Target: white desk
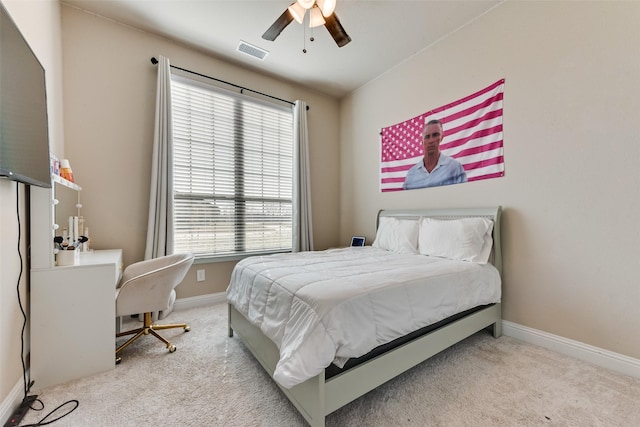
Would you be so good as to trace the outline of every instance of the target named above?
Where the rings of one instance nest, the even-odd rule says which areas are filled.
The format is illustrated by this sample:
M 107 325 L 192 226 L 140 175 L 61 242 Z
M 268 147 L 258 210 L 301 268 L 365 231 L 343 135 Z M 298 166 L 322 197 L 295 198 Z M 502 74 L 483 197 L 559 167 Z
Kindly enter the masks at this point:
M 31 274 L 30 312 L 31 326 L 31 377 L 34 381 L 34 388 L 38 389 L 111 369 L 115 366 L 115 288 L 120 279 L 122 271 L 122 249 L 97 251 L 81 253 L 79 265 L 32 269 Z

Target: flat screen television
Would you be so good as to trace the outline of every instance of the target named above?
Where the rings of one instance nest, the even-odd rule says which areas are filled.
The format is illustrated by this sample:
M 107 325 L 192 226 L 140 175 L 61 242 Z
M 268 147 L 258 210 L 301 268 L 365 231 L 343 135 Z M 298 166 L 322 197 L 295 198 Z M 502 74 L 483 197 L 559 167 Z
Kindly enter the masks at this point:
M 0 176 L 30 185 L 45 187 L 51 187 L 51 177 L 48 124 L 46 94 L 45 71 L 6 9 L 0 1 Z

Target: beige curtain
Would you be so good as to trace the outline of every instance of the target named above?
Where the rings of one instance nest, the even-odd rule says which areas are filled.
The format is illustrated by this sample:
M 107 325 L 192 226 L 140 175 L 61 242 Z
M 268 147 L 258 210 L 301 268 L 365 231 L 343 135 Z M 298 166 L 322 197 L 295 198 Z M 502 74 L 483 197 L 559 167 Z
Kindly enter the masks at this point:
M 169 59 L 160 55 L 158 66 L 155 125 L 149 207 L 145 260 L 171 254 L 173 246 L 172 233 L 167 232 L 173 228 L 173 200 L 172 145 L 171 90 L 171 76 Z
M 293 227 L 293 251 L 296 252 L 313 250 L 312 214 L 311 209 L 310 179 L 308 145 L 307 110 L 307 104 L 303 101 L 297 100 L 294 104 L 294 162 Z

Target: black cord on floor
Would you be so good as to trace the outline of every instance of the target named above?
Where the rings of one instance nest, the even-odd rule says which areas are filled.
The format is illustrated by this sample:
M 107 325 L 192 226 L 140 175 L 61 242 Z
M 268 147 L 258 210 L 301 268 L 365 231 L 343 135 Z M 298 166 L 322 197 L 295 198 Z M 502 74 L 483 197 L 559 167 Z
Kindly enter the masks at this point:
M 21 240 L 22 236 L 21 231 L 20 204 L 19 194 L 20 190 L 18 183 L 16 181 L 16 213 L 18 229 L 18 235 L 17 250 L 20 263 L 19 273 L 17 283 L 17 294 L 18 302 L 23 318 L 23 323 L 21 331 L 21 351 L 20 353 L 23 373 L 24 395 L 22 404 L 28 404 L 30 409 L 37 411 L 44 410 L 44 403 L 39 399 L 28 396 L 29 391 L 34 383 L 28 377 L 26 366 L 24 353 L 25 347 L 25 333 L 27 322 L 27 315 L 22 303 L 22 296 L 20 290 L 20 283 L 23 272 L 23 259 L 21 251 Z M 38 422 L 34 424 L 28 424 L 21 427 L 41 426 L 50 424 L 64 417 L 74 411 L 79 405 L 79 401 L 74 399 L 66 402 L 58 406 Z M 49 421 L 44 421 L 49 417 L 64 406 L 70 404 L 76 404 L 69 411 Z M 41 403 L 41 408 L 35 408 L 31 405 L 35 402 Z
M 55 422 L 68 415 L 76 409 L 79 405 L 79 401 L 74 399 L 63 403 L 50 412 L 38 422 L 31 424 L 26 424 L 19 427 L 35 427 L 47 425 Z M 64 406 L 69 404 L 74 404 L 74 406 L 65 413 L 55 418 L 48 421 L 44 421 L 49 417 L 56 413 L 60 409 L 64 407 Z M 42 404 L 42 409 L 44 409 L 44 405 L 40 399 L 35 399 Z

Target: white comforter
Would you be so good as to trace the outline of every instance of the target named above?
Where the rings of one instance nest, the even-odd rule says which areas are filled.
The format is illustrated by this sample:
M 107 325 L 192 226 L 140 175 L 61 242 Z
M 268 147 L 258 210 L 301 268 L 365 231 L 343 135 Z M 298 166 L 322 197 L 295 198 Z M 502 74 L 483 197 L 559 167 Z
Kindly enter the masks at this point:
M 362 356 L 374 348 L 415 330 L 476 306 L 501 301 L 501 283 L 498 271 L 490 264 L 483 265 L 460 261 L 453 261 L 419 255 L 402 255 L 371 247 L 357 247 L 323 251 L 250 257 L 236 264 L 227 293 L 227 300 L 276 344 L 280 351 L 280 358 L 274 373 L 274 379 L 286 389 L 315 376 L 332 363 L 342 366 L 348 358 Z

